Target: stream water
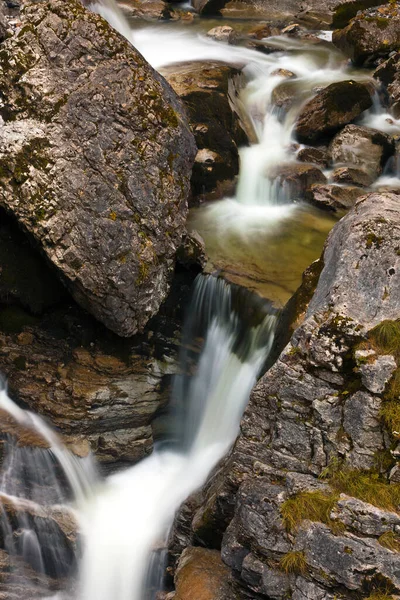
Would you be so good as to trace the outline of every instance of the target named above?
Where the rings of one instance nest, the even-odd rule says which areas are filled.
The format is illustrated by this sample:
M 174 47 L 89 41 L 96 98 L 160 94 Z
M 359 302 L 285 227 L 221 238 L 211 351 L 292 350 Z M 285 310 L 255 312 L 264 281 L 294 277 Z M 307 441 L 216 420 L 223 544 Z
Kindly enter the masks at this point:
M 83 557 L 80 562 L 78 588 L 71 595 L 82 600 L 151 600 L 161 588 L 167 544 L 176 512 L 184 500 L 204 483 L 212 470 L 233 444 L 238 432 L 241 417 L 251 391 L 272 347 L 276 322 L 275 311 L 266 299 L 281 307 L 298 286 L 302 271 L 320 254 L 323 243 L 335 219 L 300 202 L 291 191 L 278 184 L 275 173 L 278 166 L 297 160 L 291 149 L 294 124 L 301 104 L 319 87 L 348 78 L 364 80 L 369 76 L 351 68 L 328 43 L 314 44 L 278 37 L 268 39 L 278 50 L 271 54 L 218 43 L 195 30 L 174 24 L 132 28 L 112 0 L 103 0 L 92 6 L 137 47 L 149 62 L 158 70 L 183 61 L 222 61 L 242 68 L 246 83 L 237 100 L 255 134 L 254 143 L 241 150 L 239 179 L 235 196 L 192 210 L 189 224 L 204 237 L 210 260 L 207 270 L 218 269 L 225 279 L 201 274 L 194 285 L 192 304 L 188 307 L 180 360 L 182 373 L 195 373 L 176 378 L 172 393 L 173 417 L 166 435 L 147 459 L 120 473 L 101 481 L 91 460 L 78 459 L 67 450 L 59 439 L 42 419 L 17 407 L 3 390 L 0 395 L 0 407 L 19 427 L 32 432 L 44 442 L 43 447 L 16 444 L 7 436 L 0 491 L 6 506 L 15 507 L 3 516 L 3 534 L 9 554 L 21 557 L 35 571 L 58 577 L 68 575 L 75 561 L 63 552 L 57 531 L 46 529 L 46 505 L 70 511 L 78 521 L 84 537 Z M 273 91 L 284 79 L 279 69 L 293 72 L 297 100 L 287 113 L 277 110 L 272 99 Z M 372 110 L 363 115 L 362 124 L 400 132 L 399 122 L 390 122 L 377 99 Z M 381 184 L 398 182 L 400 166 L 393 160 L 382 175 Z M 259 295 L 241 291 L 227 281 L 243 284 Z

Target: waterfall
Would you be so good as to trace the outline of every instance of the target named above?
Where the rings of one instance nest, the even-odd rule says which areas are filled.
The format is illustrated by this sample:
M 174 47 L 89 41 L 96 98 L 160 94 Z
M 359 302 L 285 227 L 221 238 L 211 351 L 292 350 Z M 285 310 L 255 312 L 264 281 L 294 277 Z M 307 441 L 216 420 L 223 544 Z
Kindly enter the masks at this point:
M 173 400 L 176 404 L 174 431 L 170 434 L 172 443 L 160 443 L 151 456 L 132 468 L 109 478 L 102 492 L 93 499 L 86 517 L 86 545 L 82 571 L 82 599 L 87 600 L 143 600 L 148 582 L 154 580 L 154 573 L 162 572 L 157 558 L 164 555 L 169 533 L 177 510 L 187 497 L 204 483 L 213 468 L 229 449 L 237 435 L 241 417 L 252 388 L 272 345 L 275 319 L 257 299 L 248 293 L 244 299 L 222 280 L 209 276 L 198 276 L 184 334 L 181 366 L 184 373 L 193 361 L 193 348 L 200 336 L 205 340 L 197 362 L 197 373 L 193 376 L 183 375 L 174 387 Z M 149 565 L 154 565 L 150 574 Z
M 38 574 L 44 574 L 56 579 L 68 576 L 76 565 L 75 550 L 66 541 L 63 529 L 59 522 L 77 522 L 78 515 L 68 502 L 70 494 L 75 505 L 84 506 L 97 484 L 97 472 L 90 456 L 83 459 L 77 457 L 66 449 L 61 440 L 43 419 L 29 411 L 22 410 L 10 399 L 4 386 L 0 391 L 0 411 L 3 441 L 2 473 L 0 481 L 0 531 L 3 541 L 3 546 L 12 561 L 17 561 L 10 583 L 14 581 L 20 586 L 23 581 L 30 593 L 36 588 Z

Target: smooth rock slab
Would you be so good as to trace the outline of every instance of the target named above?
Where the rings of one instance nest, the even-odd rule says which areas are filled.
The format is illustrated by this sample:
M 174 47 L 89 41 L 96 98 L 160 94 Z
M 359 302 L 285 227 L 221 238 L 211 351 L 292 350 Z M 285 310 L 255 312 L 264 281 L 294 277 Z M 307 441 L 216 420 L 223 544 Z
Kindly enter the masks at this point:
M 22 13 L 22 27 L 18 35 L 3 43 L 0 61 L 0 91 L 5 100 L 2 112 L 5 122 L 0 129 L 0 204 L 15 215 L 20 225 L 30 233 L 43 252 L 55 267 L 77 302 L 120 336 L 129 336 L 142 329 L 167 294 L 176 251 L 180 244 L 186 220 L 190 173 L 195 153 L 194 140 L 187 123 L 179 99 L 168 85 L 127 42 L 100 17 L 88 12 L 75 0 L 56 0 L 42 3 L 27 3 Z

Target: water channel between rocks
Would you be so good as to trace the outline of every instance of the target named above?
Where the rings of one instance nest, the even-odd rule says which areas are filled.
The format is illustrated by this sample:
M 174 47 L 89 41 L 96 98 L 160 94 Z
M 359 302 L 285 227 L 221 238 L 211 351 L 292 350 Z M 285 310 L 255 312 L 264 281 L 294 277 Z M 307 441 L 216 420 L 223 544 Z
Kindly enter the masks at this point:
M 304 203 L 301 193 L 281 183 L 276 173 L 282 165 L 295 163 L 293 128 L 301 105 L 317 89 L 342 80 L 369 81 L 368 72 L 352 69 L 329 43 L 276 37 L 268 40 L 277 50 L 267 55 L 241 46 L 227 46 L 202 35 L 216 23 L 200 19 L 196 24 L 129 25 L 112 0 L 105 0 L 92 6 L 137 47 L 144 56 L 161 74 L 181 61 L 220 61 L 241 68 L 244 77 L 231 100 L 249 133 L 251 144 L 240 150 L 240 168 L 236 191 L 229 197 L 192 208 L 187 226 L 203 236 L 208 256 L 206 274 L 197 277 L 184 329 L 181 357 L 182 374 L 175 379 L 172 394 L 173 411 L 162 440 L 149 458 L 102 481 L 90 459 L 83 461 L 72 456 L 40 418 L 17 407 L 2 390 L 0 401 L 1 409 L 22 428 L 33 431 L 44 442 L 32 451 L 8 441 L 0 492 L 3 502 L 3 535 L 8 553 L 26 562 L 21 576 L 38 583 L 32 571 L 51 577 L 65 578 L 78 568 L 79 581 L 53 596 L 49 585 L 46 597 L 91 600 L 154 600 L 162 586 L 168 540 L 176 512 L 188 496 L 204 484 L 209 474 L 234 443 L 246 403 L 271 349 L 276 327 L 276 308 L 282 308 L 300 284 L 303 270 L 319 257 L 325 240 L 338 217 Z M 272 98 L 274 91 L 289 75 L 293 77 L 294 101 L 289 111 L 276 108 Z M 67 551 L 66 539 L 73 528 L 68 519 L 77 520 L 84 537 L 83 558 Z M 360 122 L 400 132 L 397 122 L 389 125 L 378 102 Z M 240 291 L 226 282 L 239 284 L 257 294 Z M 63 486 L 74 499 L 72 507 L 66 499 Z M 54 510 L 63 515 L 62 525 L 54 518 Z M 187 377 L 195 361 L 197 365 L 193 377 Z M 45 526 L 50 518 L 53 528 Z

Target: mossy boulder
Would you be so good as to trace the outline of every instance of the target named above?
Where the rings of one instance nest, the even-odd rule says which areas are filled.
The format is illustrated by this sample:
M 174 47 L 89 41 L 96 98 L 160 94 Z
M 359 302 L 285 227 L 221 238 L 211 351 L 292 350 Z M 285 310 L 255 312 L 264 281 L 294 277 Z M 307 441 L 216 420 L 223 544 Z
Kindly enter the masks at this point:
M 388 56 L 393 50 L 398 50 L 400 43 L 400 15 L 388 18 L 383 16 L 367 16 L 362 13 L 351 21 L 346 28 L 334 31 L 333 36 L 333 41 L 334 45 L 350 58 L 355 65 L 373 64 L 379 57 Z
M 347 80 L 340 82 L 334 83 L 321 90 L 310 100 L 301 109 L 295 129 L 296 136 L 300 142 L 311 143 L 321 138 L 331 136 L 341 127 L 351 122 L 365 110 L 371 107 L 372 101 L 370 93 L 366 85 L 352 80 Z
M 99 16 L 88 12 L 77 0 L 57 0 L 50 2 L 26 2 L 21 15 L 22 26 L 17 34 L 2 44 L 0 55 L 0 91 L 4 100 L 1 111 L 4 121 L 0 143 L 0 204 L 15 216 L 20 226 L 29 232 L 79 304 L 119 335 L 128 336 L 140 330 L 157 310 L 168 291 L 177 249 L 184 233 L 191 170 L 195 154 L 195 144 L 180 100 L 164 79 L 155 72 L 138 52 Z

